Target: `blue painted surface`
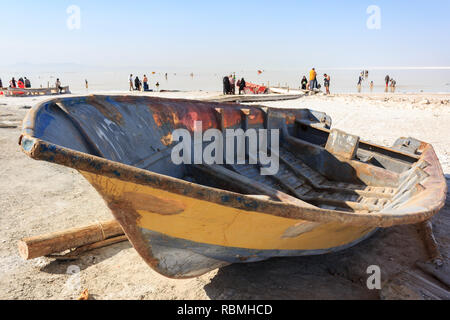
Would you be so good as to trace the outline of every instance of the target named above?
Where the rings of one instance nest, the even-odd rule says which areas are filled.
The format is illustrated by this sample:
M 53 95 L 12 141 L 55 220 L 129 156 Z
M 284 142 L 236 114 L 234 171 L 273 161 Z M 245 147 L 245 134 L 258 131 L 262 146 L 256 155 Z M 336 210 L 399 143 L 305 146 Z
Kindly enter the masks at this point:
M 354 246 L 372 236 L 378 230 L 376 229 L 359 239 L 345 245 L 329 249 L 311 250 L 258 250 L 219 246 L 195 242 L 188 240 L 175 238 L 153 231 L 141 228 L 142 235 L 149 243 L 152 249 L 153 255 L 165 256 L 164 251 L 168 251 L 173 248 L 185 250 L 187 255 L 191 252 L 201 255 L 208 259 L 213 259 L 228 263 L 244 263 L 261 261 L 276 257 L 290 257 L 318 255 L 344 250 Z M 179 260 L 182 261 L 182 256 Z

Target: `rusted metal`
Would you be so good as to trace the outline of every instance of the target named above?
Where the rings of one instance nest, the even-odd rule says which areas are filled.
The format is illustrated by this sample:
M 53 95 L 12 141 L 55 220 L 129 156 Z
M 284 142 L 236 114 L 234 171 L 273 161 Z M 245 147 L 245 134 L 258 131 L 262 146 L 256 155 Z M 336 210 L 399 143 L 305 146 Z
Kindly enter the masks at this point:
M 85 96 L 50 100 L 36 106 L 27 114 L 19 143 L 26 154 L 34 159 L 52 162 L 78 170 L 99 192 L 137 251 L 152 268 L 168 277 L 189 278 L 230 263 L 259 261 L 276 256 L 292 256 L 327 253 L 347 248 L 370 236 L 379 227 L 418 223 L 428 220 L 443 207 L 447 186 L 442 170 L 432 146 L 425 143 L 409 143 L 405 148 L 377 146 L 342 132 L 332 141 L 331 120 L 326 114 L 306 109 L 282 109 L 200 101 L 129 96 Z M 173 164 L 169 157 L 173 146 L 172 133 L 175 129 L 186 129 L 193 135 L 196 121 L 202 121 L 202 130 L 217 129 L 223 132 L 227 129 L 280 129 L 280 170 L 275 176 L 257 177 L 251 172 L 258 172 L 259 165 L 239 165 L 211 167 Z M 349 145 L 343 146 L 340 140 L 351 136 Z

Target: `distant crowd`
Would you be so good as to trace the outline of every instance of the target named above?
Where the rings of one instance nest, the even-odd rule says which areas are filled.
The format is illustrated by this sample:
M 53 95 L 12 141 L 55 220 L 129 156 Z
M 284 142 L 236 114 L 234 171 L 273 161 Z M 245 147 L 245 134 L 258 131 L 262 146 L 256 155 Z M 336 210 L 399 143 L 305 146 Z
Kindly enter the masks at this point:
M 29 79 L 26 78 L 28 77 L 22 77 L 17 80 L 13 77 L 9 82 L 9 88 L 23 88 L 21 89 L 27 88 L 31 88 L 31 83 Z M 0 88 L 3 88 L 3 84 L 1 78 L 0 81 Z
M 230 95 L 228 94 L 235 95 L 236 93 L 236 87 L 240 88 L 239 89 L 239 95 L 241 95 L 243 91 L 245 94 L 245 89 L 247 84 L 244 78 L 240 78 L 242 79 L 236 81 L 236 76 L 234 73 L 233 75 L 225 76 L 223 79 L 223 94 L 226 95 Z
M 385 80 L 385 92 L 390 92 L 394 93 L 396 89 L 396 84 L 397 84 L 396 80 L 395 80 L 388 75 L 386 75 Z M 361 72 L 358 79 L 357 88 L 358 92 L 360 93 L 362 89 L 362 85 L 364 81 L 368 79 L 369 73 L 370 72 L 366 70 Z M 371 92 L 373 92 L 374 84 L 372 80 L 369 85 L 370 91 Z
M 318 83 L 317 76 L 317 71 L 313 67 L 309 74 L 309 81 L 305 75 L 301 81 L 301 90 L 317 90 L 321 89 L 321 84 Z M 397 83 L 394 79 L 387 75 L 385 78 L 385 92 L 395 92 Z M 369 70 L 364 70 L 360 73 L 357 84 L 357 88 L 358 92 L 361 92 L 363 82 L 367 80 L 369 76 Z M 325 92 L 328 96 L 330 93 L 330 89 L 331 77 L 327 74 L 323 74 L 323 84 L 325 88 Z M 372 80 L 369 85 L 370 91 L 373 92 L 374 84 Z
M 17 81 L 14 76 L 9 82 L 9 88 L 30 89 L 31 87 L 31 81 L 26 77 L 20 77 Z M 59 90 L 59 93 L 62 93 L 63 89 L 60 82 L 59 78 L 57 78 L 55 83 L 55 87 Z M 3 88 L 3 84 L 1 78 L 0 81 L 0 88 Z
M 134 79 L 133 74 L 130 74 L 129 81 L 129 90 L 132 91 L 153 91 L 153 90 L 149 88 L 149 82 L 148 77 L 144 74 L 142 81 L 141 81 L 137 75 Z M 156 82 L 155 86 L 157 91 L 159 91 L 160 86 L 159 82 Z M 165 75 L 166 81 L 168 77 L 168 76 L 167 72 Z
M 309 82 L 306 76 L 303 76 L 302 80 L 301 81 L 301 89 L 304 90 L 308 90 L 313 91 L 317 89 L 318 91 L 321 87 L 321 86 L 318 82 L 317 77 L 317 73 L 315 68 L 312 68 L 309 74 Z M 324 79 L 323 82 L 326 90 L 326 94 L 330 94 L 330 89 L 329 91 L 331 79 L 330 75 L 326 74 L 323 75 Z

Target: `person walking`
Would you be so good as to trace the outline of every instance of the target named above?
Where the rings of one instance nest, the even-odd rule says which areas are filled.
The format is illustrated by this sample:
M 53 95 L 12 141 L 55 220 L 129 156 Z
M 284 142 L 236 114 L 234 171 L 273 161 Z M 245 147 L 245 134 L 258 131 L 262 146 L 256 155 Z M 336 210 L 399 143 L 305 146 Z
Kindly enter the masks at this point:
M 326 94 L 329 95 L 330 93 L 329 87 L 330 85 L 330 76 L 326 74 L 324 74 L 324 86 L 326 89 Z
M 308 81 L 306 77 L 307 76 L 303 76 L 302 80 L 301 81 L 301 88 L 302 90 L 306 90 L 307 88 Z
M 243 93 L 243 90 L 245 95 L 245 91 L 246 83 L 244 78 L 242 78 L 239 82 L 238 87 L 239 85 L 239 94 L 240 96 L 242 91 Z
M 313 91 L 316 87 L 317 89 L 317 74 L 315 70 L 315 68 L 311 68 L 313 69 L 310 72 L 310 90 Z
M 133 83 L 133 74 L 130 74 L 129 81 L 129 90 L 132 91 L 134 90 Z

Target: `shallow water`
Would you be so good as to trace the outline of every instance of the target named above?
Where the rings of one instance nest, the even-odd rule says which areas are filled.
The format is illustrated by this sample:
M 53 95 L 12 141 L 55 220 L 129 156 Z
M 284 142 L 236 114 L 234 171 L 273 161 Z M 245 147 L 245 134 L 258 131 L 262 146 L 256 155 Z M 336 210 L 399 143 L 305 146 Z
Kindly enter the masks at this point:
M 141 81 L 144 73 L 148 75 L 150 88 L 156 90 L 155 83 L 160 82 L 159 90 L 206 91 L 222 91 L 222 77 L 228 74 L 224 72 L 200 72 L 192 71 L 193 75 L 186 71 L 167 71 L 167 80 L 165 76 L 166 71 L 156 71 L 153 75 L 151 70 L 133 70 L 127 71 L 122 70 L 118 71 L 72 71 L 50 72 L 34 72 L 18 74 L 14 72 L 0 72 L 0 77 L 3 81 L 3 85 L 7 85 L 12 75 L 17 79 L 26 75 L 32 82 L 32 87 L 41 87 L 54 86 L 57 77 L 61 79 L 63 85 L 69 85 L 73 93 L 86 93 L 85 79 L 89 80 L 89 91 L 123 91 L 129 88 L 128 80 L 130 72 L 138 74 Z M 387 74 L 394 78 L 397 83 L 397 92 L 404 93 L 415 92 L 450 93 L 450 68 L 448 69 L 413 69 L 369 70 L 369 77 L 363 83 L 362 92 L 370 92 L 369 85 L 370 81 L 374 81 L 373 93 L 384 92 L 384 79 Z M 248 82 L 273 86 L 288 86 L 292 88 L 298 88 L 303 75 L 308 75 L 309 70 L 265 70 L 260 74 L 256 71 L 235 71 L 238 78 L 244 77 Z M 357 92 L 357 85 L 360 70 L 321 69 L 317 69 L 319 83 L 323 86 L 323 73 L 331 74 L 331 91 L 335 93 L 348 93 Z

